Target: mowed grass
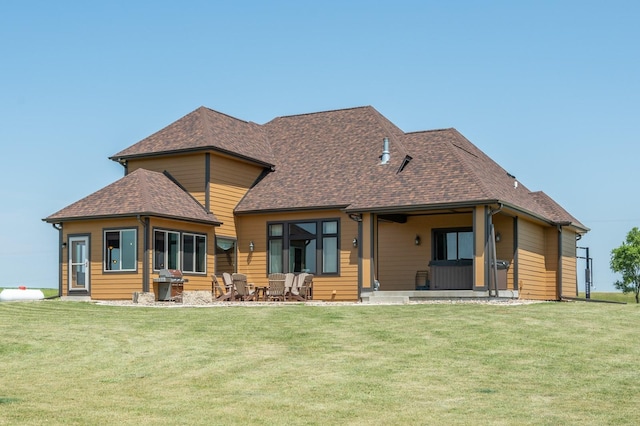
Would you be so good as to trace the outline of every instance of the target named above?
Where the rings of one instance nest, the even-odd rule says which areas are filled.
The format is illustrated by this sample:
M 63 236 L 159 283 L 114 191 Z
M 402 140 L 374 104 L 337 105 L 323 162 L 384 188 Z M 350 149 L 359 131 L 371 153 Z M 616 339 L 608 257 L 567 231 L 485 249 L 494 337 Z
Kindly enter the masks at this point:
M 428 304 L 385 306 L 292 306 L 169 308 L 111 306 L 55 301 L 0 303 L 0 424 L 133 424 L 140 425 L 189 424 L 301 424 L 400 425 L 420 424 L 505 425 L 538 424 L 639 424 L 640 416 L 636 403 L 640 390 L 640 308 L 636 305 L 573 302 L 520 305 Z

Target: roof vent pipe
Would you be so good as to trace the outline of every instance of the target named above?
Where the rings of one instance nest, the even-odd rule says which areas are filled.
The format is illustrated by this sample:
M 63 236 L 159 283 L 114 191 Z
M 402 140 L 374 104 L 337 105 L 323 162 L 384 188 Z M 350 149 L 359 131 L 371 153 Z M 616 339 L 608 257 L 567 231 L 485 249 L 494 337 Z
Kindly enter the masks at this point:
M 388 163 L 390 159 L 389 142 L 389 141 L 388 137 L 384 137 L 383 142 L 383 150 L 382 154 L 380 158 L 381 159 L 381 163 L 379 164 L 383 164 L 383 165 Z

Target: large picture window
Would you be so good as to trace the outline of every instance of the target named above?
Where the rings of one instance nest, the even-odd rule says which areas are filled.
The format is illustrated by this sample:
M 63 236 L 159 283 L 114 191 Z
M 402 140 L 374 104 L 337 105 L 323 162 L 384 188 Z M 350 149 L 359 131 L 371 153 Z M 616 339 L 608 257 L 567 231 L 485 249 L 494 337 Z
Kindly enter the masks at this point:
M 136 229 L 123 229 L 121 230 L 109 230 L 104 232 L 104 271 L 135 271 L 137 268 L 137 233 Z
M 154 235 L 153 252 L 153 268 L 157 271 L 163 269 L 178 269 L 188 273 L 206 273 L 206 235 L 184 232 L 182 233 L 175 231 L 156 229 L 153 234 Z
M 291 222 L 273 223 L 268 224 L 268 273 L 285 272 L 305 272 L 318 275 L 325 274 L 339 274 L 339 220 L 333 219 L 331 220 L 312 220 Z
M 457 228 L 455 229 L 437 229 L 433 231 L 434 239 L 434 260 L 448 260 L 473 259 L 473 242 L 474 238 L 472 228 Z

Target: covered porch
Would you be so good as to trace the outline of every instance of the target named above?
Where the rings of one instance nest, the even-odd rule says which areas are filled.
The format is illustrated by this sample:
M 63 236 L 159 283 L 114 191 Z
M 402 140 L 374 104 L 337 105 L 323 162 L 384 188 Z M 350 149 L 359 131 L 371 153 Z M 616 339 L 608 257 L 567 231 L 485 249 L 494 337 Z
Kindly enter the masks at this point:
M 479 206 L 455 206 L 431 210 L 359 214 L 350 216 L 359 222 L 359 238 L 362 243 L 359 249 L 361 282 L 360 297 L 362 301 L 382 297 L 398 298 L 402 301 L 441 298 L 457 298 L 518 297 L 518 288 L 514 278 L 513 267 L 516 257 L 514 218 L 499 211 L 498 206 L 483 205 Z

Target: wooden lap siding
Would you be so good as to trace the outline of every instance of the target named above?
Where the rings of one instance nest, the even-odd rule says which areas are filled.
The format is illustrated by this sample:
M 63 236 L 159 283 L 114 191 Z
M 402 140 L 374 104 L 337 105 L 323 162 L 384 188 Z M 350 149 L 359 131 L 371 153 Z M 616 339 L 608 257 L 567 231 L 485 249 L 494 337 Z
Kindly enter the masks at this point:
M 518 267 L 519 289 L 520 296 L 526 299 L 551 300 L 556 299 L 556 285 L 555 280 L 549 281 L 545 251 L 547 245 L 545 242 L 545 229 L 541 226 L 535 224 L 520 218 L 518 222 Z
M 239 201 L 243 198 L 251 186 L 263 171 L 262 167 L 235 160 L 231 158 L 215 155 L 211 155 L 210 168 L 210 197 L 211 209 L 219 220 L 224 223 L 217 230 L 217 235 L 235 238 L 237 233 L 234 214 L 234 210 Z
M 500 241 L 496 243 L 496 256 L 498 260 L 504 260 L 509 262 L 509 268 L 507 272 L 507 289 L 512 290 L 514 289 L 514 273 L 515 269 L 514 260 L 515 249 L 514 244 L 514 219 L 508 215 L 497 214 L 493 217 L 493 221 L 496 234 L 500 233 Z
M 205 154 L 201 153 L 166 157 L 159 157 L 144 159 L 132 159 L 128 160 L 128 172 L 130 173 L 139 168 L 145 169 L 162 173 L 166 171 L 197 200 L 204 206 L 205 204 L 205 190 L 206 186 L 205 171 Z
M 267 285 L 267 222 L 311 220 L 334 218 L 338 218 L 340 222 L 340 267 L 340 274 L 323 276 L 316 274 L 313 280 L 313 300 L 325 300 L 354 301 L 358 299 L 358 249 L 353 247 L 352 240 L 357 234 L 357 223 L 351 220 L 345 213 L 336 210 L 334 211 L 287 213 L 280 213 L 238 216 L 236 219 L 240 233 L 238 237 L 238 271 L 247 274 L 249 281 L 259 285 Z M 250 240 L 254 242 L 254 252 L 249 251 Z M 317 265 L 319 269 L 322 265 Z
M 562 295 L 573 297 L 578 296 L 577 281 L 577 270 L 576 247 L 576 234 L 574 231 L 563 229 L 562 240 Z

